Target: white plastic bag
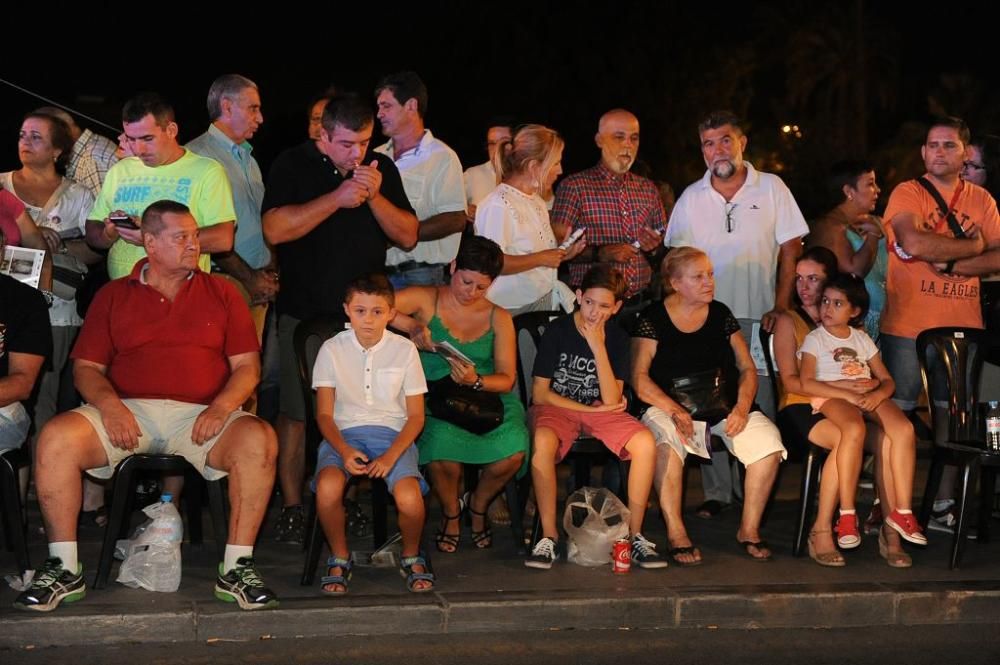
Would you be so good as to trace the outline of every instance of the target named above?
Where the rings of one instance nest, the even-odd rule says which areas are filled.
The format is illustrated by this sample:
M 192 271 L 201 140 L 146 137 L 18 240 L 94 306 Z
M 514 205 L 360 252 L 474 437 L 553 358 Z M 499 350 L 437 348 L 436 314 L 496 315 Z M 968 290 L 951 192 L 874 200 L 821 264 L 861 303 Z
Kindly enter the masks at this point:
M 612 493 L 604 488 L 584 487 L 570 495 L 567 500 L 563 523 L 564 528 L 568 536 L 567 556 L 570 562 L 585 566 L 598 566 L 610 563 L 614 541 L 628 537 L 630 512 L 626 506 Z
M 149 505 L 143 511 L 151 519 L 137 528 L 131 539 L 117 542 L 116 550 L 124 553 L 124 560 L 120 567 L 117 581 L 127 586 L 161 592 L 175 592 L 179 587 L 181 576 L 181 559 L 180 544 L 183 538 L 183 523 L 177 510 L 170 500 L 170 495 L 164 494 L 160 502 Z

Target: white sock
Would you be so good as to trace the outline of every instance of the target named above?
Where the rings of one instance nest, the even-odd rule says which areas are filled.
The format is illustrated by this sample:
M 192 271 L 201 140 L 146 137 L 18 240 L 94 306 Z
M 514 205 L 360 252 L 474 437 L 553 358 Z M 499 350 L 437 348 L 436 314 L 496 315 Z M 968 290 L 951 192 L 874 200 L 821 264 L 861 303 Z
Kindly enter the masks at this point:
M 904 515 L 913 513 L 912 512 L 912 510 L 906 509 L 896 509 L 896 513 L 897 512 Z
M 234 569 L 237 565 L 238 559 L 242 557 L 253 557 L 253 546 L 227 544 L 225 550 L 223 566 L 223 571 L 228 572 Z
M 944 499 L 942 500 L 935 500 L 933 504 L 933 509 L 936 513 L 947 509 L 954 504 L 954 499 Z
M 78 570 L 79 565 L 78 560 L 78 548 L 77 541 L 50 542 L 48 547 L 49 557 L 61 559 L 63 568 L 75 574 Z
M 854 515 L 856 514 L 856 510 L 854 509 L 842 509 L 838 512 L 842 515 Z

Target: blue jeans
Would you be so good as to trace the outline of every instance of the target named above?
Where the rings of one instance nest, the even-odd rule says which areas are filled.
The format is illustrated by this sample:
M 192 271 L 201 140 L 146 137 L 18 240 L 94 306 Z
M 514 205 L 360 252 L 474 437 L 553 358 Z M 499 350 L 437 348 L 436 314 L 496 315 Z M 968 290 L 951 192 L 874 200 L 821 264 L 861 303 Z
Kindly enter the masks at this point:
M 398 435 L 397 431 L 385 426 L 366 425 L 348 428 L 340 431 L 347 444 L 364 454 L 371 461 L 385 453 Z M 426 494 L 430 488 L 420 473 L 418 466 L 418 452 L 415 444 L 411 444 L 398 459 L 386 476 L 385 481 L 391 494 L 398 480 L 411 476 L 418 480 L 422 494 Z M 319 447 L 316 476 L 327 466 L 336 466 L 347 474 L 342 457 L 325 439 Z M 316 482 L 314 477 L 312 488 L 315 493 Z
M 26 411 L 20 402 L 14 402 L 0 409 L 0 452 L 20 448 L 27 436 L 31 421 Z
M 923 389 L 923 383 L 915 339 L 900 337 L 883 333 L 880 337 L 881 355 L 886 366 L 895 383 L 895 391 L 892 400 L 904 411 L 911 411 L 916 408 L 920 394 Z M 928 355 L 928 367 L 930 375 L 930 388 L 935 406 L 946 407 L 948 399 L 946 377 L 935 350 L 931 348 Z
M 411 286 L 437 286 L 446 284 L 444 274 L 446 264 L 430 264 L 410 268 L 393 273 L 389 275 L 389 279 L 395 289 L 397 290 Z

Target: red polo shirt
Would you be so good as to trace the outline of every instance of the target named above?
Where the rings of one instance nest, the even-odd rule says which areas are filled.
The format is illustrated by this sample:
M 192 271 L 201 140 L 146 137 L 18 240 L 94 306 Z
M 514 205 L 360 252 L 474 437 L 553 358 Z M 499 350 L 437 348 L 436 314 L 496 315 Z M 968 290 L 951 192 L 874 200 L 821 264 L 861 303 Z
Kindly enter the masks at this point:
M 208 404 L 222 390 L 230 375 L 228 357 L 260 350 L 247 304 L 236 289 L 226 281 L 195 269 L 172 302 L 140 279 L 149 259 L 142 259 L 130 275 L 110 282 L 97 293 L 89 309 L 71 357 L 106 365 L 109 381 L 121 398 L 168 399 L 192 403 Z

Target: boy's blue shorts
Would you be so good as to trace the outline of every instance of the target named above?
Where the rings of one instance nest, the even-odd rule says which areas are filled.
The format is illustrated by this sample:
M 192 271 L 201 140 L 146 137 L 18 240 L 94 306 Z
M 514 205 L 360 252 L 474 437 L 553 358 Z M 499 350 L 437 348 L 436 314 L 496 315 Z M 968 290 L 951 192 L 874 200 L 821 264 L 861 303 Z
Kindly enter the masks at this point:
M 383 426 L 358 426 L 343 430 L 341 434 L 349 445 L 361 452 L 371 460 L 380 456 L 388 450 L 398 434 L 394 429 Z M 418 452 L 415 444 L 409 446 L 398 459 L 384 480 L 392 493 L 396 483 L 402 478 L 415 477 L 419 482 L 421 494 L 426 494 L 430 488 L 420 473 L 418 466 Z M 335 466 L 349 475 L 339 454 L 325 439 L 319 447 L 316 474 L 311 484 L 312 490 L 316 491 L 316 480 L 321 470 L 329 466 Z

